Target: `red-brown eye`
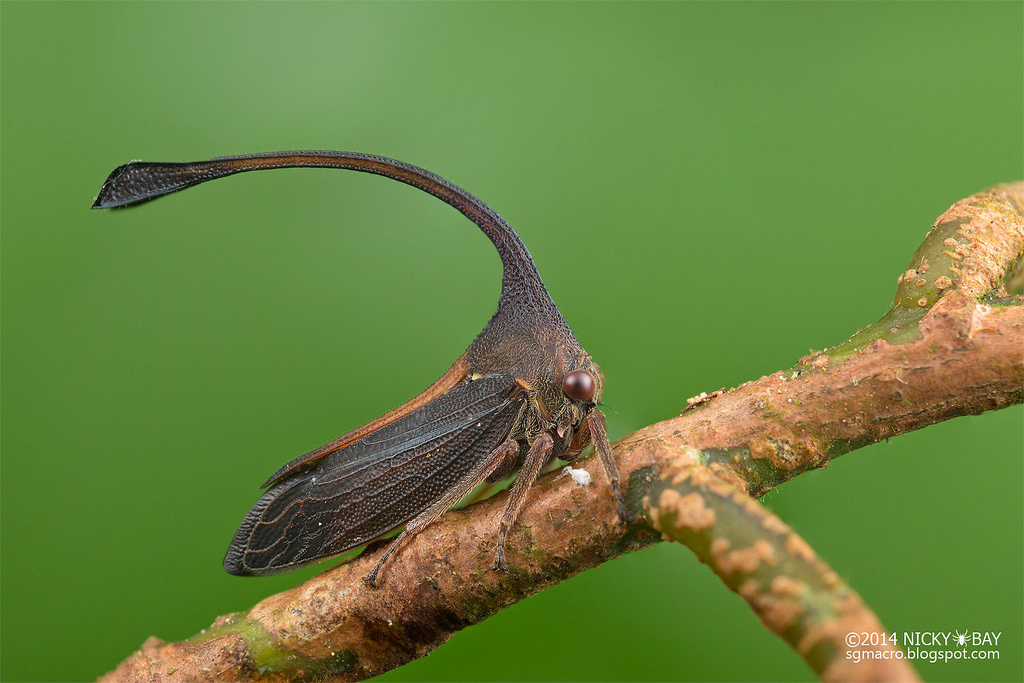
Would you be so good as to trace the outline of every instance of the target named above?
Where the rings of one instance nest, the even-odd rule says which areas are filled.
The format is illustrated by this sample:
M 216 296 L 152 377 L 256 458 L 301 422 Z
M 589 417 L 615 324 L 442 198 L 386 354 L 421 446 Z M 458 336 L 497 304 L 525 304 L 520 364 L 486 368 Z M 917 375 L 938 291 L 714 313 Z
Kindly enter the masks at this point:
M 593 378 L 587 371 L 579 370 L 570 373 L 566 376 L 563 382 L 563 389 L 567 396 L 575 400 L 589 400 L 594 396 L 595 386 Z

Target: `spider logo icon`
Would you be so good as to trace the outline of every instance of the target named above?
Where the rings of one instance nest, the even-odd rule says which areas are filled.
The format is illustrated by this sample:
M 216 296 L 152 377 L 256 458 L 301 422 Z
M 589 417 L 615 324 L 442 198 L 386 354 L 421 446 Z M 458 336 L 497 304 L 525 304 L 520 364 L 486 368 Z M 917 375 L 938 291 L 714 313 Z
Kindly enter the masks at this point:
M 958 630 L 955 630 L 955 641 L 958 646 L 967 646 L 967 638 L 969 631 L 965 631 L 962 635 Z

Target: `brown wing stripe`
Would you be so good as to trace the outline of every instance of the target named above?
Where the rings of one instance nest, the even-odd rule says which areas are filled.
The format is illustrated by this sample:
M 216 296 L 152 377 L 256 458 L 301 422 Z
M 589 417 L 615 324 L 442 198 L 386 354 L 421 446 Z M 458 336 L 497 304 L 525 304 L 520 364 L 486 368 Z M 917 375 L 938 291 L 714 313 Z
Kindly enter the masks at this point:
M 376 419 L 290 462 L 280 469 L 260 487 L 266 488 L 279 481 L 293 472 L 378 430 L 443 395 L 464 379 L 469 373 L 469 363 L 464 353 L 444 375 L 416 397 Z

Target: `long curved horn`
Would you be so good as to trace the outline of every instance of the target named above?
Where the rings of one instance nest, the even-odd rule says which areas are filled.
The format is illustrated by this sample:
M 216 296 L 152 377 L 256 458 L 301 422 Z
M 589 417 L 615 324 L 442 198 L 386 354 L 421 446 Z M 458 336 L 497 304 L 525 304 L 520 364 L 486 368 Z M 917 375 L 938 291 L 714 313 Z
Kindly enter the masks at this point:
M 508 299 L 518 306 L 528 305 L 535 311 L 556 311 L 530 255 L 520 238 L 500 215 L 473 195 L 437 175 L 416 166 L 385 157 L 356 153 L 332 151 L 290 151 L 219 157 L 207 161 L 176 163 L 133 162 L 118 167 L 108 176 L 92 206 L 96 209 L 129 207 L 208 181 L 248 171 L 298 167 L 331 168 L 351 170 L 380 175 L 411 185 L 440 199 L 456 209 L 480 227 L 495 246 L 503 264 L 502 290 L 499 313 Z

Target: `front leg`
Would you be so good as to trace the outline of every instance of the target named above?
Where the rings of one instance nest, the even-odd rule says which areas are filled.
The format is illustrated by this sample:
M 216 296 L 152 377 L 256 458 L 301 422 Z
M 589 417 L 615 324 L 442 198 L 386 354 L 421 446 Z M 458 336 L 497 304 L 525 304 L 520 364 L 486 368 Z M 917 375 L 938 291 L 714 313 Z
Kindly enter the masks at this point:
M 500 522 L 495 561 L 492 570 L 508 571 L 504 563 L 504 550 L 507 534 L 517 519 L 526 501 L 526 494 L 529 488 L 535 481 L 541 468 L 550 456 L 553 448 L 553 440 L 550 434 L 545 432 L 536 437 L 532 444 L 519 475 L 516 480 L 511 492 Z
M 605 429 L 605 417 L 600 411 L 594 410 L 585 418 L 584 425 L 589 431 L 597 454 L 607 474 L 612 491 L 616 499 L 620 520 L 624 523 L 628 523 L 630 519 L 621 490 L 619 473 L 611 451 L 611 447 Z

